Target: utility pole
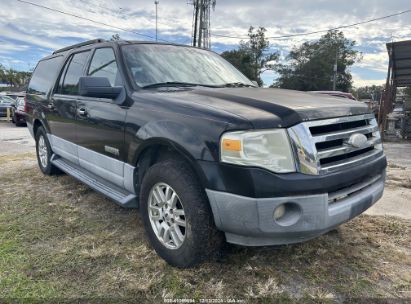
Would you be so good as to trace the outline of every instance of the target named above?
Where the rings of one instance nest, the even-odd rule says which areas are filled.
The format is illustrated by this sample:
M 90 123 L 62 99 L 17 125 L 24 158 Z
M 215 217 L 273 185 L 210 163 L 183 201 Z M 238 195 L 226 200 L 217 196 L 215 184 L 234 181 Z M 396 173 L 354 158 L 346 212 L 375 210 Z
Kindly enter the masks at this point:
M 338 64 L 338 45 L 336 49 L 336 54 L 334 66 L 333 69 L 334 67 L 333 83 L 333 91 L 337 90 L 336 89 L 337 74 Z
M 156 9 L 156 33 L 155 38 L 156 36 L 156 41 L 158 41 L 158 8 L 159 0 L 155 0 L 154 2 Z
M 210 21 L 211 9 L 214 9 L 216 4 L 216 0 L 189 0 L 188 3 L 194 6 L 193 17 L 192 34 L 193 42 L 193 46 L 196 47 L 208 49 L 210 48 Z
M 193 28 L 194 26 L 193 42 L 193 46 L 196 47 L 197 45 L 197 37 L 198 31 L 197 33 L 198 23 L 198 16 L 200 7 L 198 1 L 199 0 L 194 0 L 193 4 L 194 6 L 194 21 Z
M 204 30 L 203 25 L 204 27 L 204 0 L 200 0 L 200 8 L 201 6 L 200 13 L 199 31 L 198 40 L 198 47 L 203 47 L 202 42 L 203 34 Z

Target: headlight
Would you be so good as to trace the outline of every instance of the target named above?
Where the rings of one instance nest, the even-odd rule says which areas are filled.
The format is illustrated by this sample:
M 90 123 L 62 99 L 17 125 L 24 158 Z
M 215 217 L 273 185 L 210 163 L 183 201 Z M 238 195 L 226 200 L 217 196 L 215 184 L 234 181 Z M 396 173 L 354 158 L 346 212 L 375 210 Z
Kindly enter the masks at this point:
M 242 131 L 230 132 L 223 134 L 220 145 L 222 162 L 246 166 L 252 166 L 265 168 L 271 171 L 279 173 L 296 172 L 292 150 L 286 129 L 273 129 L 275 130 L 253 131 Z

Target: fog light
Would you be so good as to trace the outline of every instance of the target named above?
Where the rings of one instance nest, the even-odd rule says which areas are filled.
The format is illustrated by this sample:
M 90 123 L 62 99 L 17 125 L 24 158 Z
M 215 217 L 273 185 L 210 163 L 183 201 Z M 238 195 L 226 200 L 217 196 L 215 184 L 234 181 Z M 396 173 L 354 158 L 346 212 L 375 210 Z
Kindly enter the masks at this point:
M 300 206 L 297 204 L 292 202 L 288 202 L 277 206 L 273 213 L 273 219 L 275 223 L 281 226 L 290 226 L 296 224 L 300 219 L 302 215 L 302 211 Z
M 286 209 L 284 204 L 280 205 L 274 210 L 273 217 L 275 221 L 277 221 L 283 217 L 285 213 Z

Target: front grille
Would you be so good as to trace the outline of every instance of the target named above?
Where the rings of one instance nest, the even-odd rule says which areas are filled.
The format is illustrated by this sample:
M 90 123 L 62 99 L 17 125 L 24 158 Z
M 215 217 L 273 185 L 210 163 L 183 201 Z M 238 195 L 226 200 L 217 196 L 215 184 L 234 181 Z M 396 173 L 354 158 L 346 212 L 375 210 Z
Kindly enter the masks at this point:
M 299 161 L 300 172 L 311 174 L 323 174 L 336 171 L 368 161 L 383 155 L 380 135 L 376 120 L 373 114 L 367 114 L 361 115 L 305 122 L 289 129 L 289 134 Z M 360 146 L 356 146 L 349 143 L 350 138 L 355 134 L 361 134 L 365 135 L 367 141 Z

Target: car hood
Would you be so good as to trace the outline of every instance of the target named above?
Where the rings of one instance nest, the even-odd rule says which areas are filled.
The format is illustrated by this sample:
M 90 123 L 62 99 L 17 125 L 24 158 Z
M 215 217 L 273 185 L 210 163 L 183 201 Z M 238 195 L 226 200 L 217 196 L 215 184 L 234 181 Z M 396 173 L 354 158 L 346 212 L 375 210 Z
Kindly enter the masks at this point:
M 357 101 L 329 96 L 325 96 L 318 94 L 289 90 L 270 88 L 254 88 L 250 87 L 242 88 L 198 88 L 187 90 L 174 90 L 156 91 L 165 97 L 195 106 L 205 107 L 213 109 L 221 113 L 228 113 L 244 119 L 248 121 L 256 128 L 288 127 L 304 121 L 337 117 L 370 113 L 370 111 L 366 105 Z

